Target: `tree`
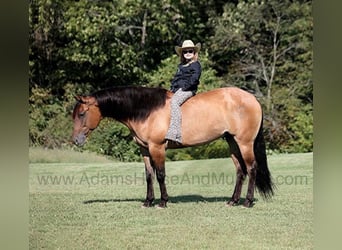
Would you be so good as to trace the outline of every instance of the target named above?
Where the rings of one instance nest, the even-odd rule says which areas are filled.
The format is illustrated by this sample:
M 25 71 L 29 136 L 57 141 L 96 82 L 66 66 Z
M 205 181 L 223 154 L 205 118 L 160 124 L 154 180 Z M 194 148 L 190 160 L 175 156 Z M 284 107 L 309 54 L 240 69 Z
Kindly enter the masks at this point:
M 254 93 L 259 99 L 264 109 L 266 136 L 270 149 L 283 152 L 299 151 L 303 152 L 312 150 L 312 74 L 312 30 L 311 1 L 289 0 L 280 1 L 242 0 L 219 1 L 209 0 L 156 1 L 152 0 L 99 1 L 33 0 L 29 2 L 29 71 L 30 97 L 29 101 L 30 129 L 30 145 L 41 145 L 47 147 L 69 146 L 70 132 L 64 129 L 71 126 L 70 113 L 74 103 L 73 95 L 88 94 L 98 89 L 116 85 L 143 85 L 168 87 L 179 59 L 174 54 L 174 46 L 187 39 L 202 43 L 200 60 L 203 68 L 199 92 L 222 86 L 238 86 Z M 132 158 L 126 152 L 137 152 L 127 140 L 127 133 L 105 122 L 103 132 L 108 127 L 108 134 L 94 135 L 93 141 L 103 152 L 125 160 Z M 174 159 L 189 158 L 189 154 L 197 156 L 218 156 L 212 151 L 221 152 L 221 142 L 202 148 L 181 152 L 170 157 Z M 109 142 L 111 137 L 117 138 L 114 153 Z
M 216 68 L 220 74 L 224 75 L 228 85 L 236 85 L 253 92 L 257 95 L 264 106 L 268 139 L 272 148 L 280 148 L 286 144 L 288 140 L 292 138 L 290 124 L 296 115 L 302 112 L 301 107 L 308 111 L 307 105 L 312 106 L 312 81 L 311 77 L 312 67 L 312 28 L 311 1 L 269 1 L 248 0 L 240 1 L 236 4 L 227 4 L 221 17 L 209 20 L 216 26 L 215 35 L 211 38 L 212 60 L 216 62 Z M 305 150 L 312 150 L 312 143 L 310 148 Z M 289 110 L 293 110 L 290 116 Z
M 59 68 L 59 64 L 64 60 L 60 57 L 59 50 L 61 40 L 61 35 L 63 32 L 63 20 L 62 16 L 65 9 L 66 8 L 63 0 L 49 1 L 51 0 L 31 0 L 29 6 L 29 80 L 30 88 L 36 85 L 49 88 L 60 81 L 64 76 Z
M 30 2 L 30 60 L 30 84 L 61 90 L 66 83 L 90 83 L 98 88 L 117 85 L 141 84 L 144 80 L 144 73 L 155 69 L 162 60 L 172 55 L 174 45 L 189 37 L 200 42 L 210 29 L 204 25 L 207 18 L 207 1 L 198 1 L 194 2 L 188 0 L 174 3 L 168 0 L 158 1 L 151 0 L 103 1 L 62 1 L 37 0 Z

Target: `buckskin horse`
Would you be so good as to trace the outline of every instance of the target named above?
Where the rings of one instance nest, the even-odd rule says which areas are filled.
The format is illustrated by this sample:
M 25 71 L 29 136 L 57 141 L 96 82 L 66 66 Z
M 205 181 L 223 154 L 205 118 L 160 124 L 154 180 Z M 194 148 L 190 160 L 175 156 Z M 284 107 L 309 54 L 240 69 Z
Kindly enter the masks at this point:
M 155 174 L 159 184 L 161 196 L 158 208 L 165 208 L 168 201 L 168 195 L 165 183 L 165 153 L 167 148 L 179 148 L 204 144 L 223 137 L 228 142 L 231 156 L 236 168 L 236 183 L 232 197 L 225 205 L 232 206 L 239 204 L 243 182 L 248 174 L 248 186 L 246 198 L 243 204 L 246 207 L 252 207 L 254 200 L 255 186 L 262 197 L 267 200 L 273 195 L 273 183 L 267 163 L 266 149 L 263 134 L 263 117 L 261 105 L 253 95 L 241 89 L 234 87 L 219 88 L 206 92 L 197 94 L 188 100 L 181 106 L 182 114 L 182 141 L 181 145 L 164 140 L 170 121 L 170 100 L 173 93 L 162 88 L 153 88 L 133 86 L 125 87 L 115 87 L 98 91 L 86 96 L 75 96 L 77 102 L 73 111 L 73 142 L 80 147 L 85 143 L 87 137 L 99 124 L 104 117 L 113 118 L 128 127 L 135 141 L 140 147 L 145 166 L 147 189 L 146 198 L 142 206 L 147 207 L 153 206 L 154 197 L 153 181 Z

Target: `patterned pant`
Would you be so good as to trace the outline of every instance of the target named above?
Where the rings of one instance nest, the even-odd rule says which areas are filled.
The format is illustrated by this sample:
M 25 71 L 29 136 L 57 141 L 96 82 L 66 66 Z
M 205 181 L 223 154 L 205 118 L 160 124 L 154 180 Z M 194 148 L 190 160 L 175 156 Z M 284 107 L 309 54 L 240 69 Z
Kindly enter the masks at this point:
M 194 95 L 191 91 L 182 91 L 182 89 L 180 89 L 176 91 L 171 100 L 171 117 L 169 129 L 165 137 L 167 139 L 175 141 L 182 144 L 181 127 L 182 115 L 180 106 L 188 99 Z

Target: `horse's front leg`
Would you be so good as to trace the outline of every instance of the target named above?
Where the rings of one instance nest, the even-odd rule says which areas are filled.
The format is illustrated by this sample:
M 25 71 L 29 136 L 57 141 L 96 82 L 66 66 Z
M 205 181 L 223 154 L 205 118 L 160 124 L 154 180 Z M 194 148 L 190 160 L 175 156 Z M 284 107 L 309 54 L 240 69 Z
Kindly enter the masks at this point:
M 164 208 L 167 206 L 168 196 L 166 187 L 165 182 L 166 173 L 165 170 L 165 149 L 164 145 L 151 145 L 149 149 L 150 154 L 153 162 L 153 166 L 155 167 L 157 178 L 159 184 L 161 195 L 161 200 L 158 206 L 160 208 Z
M 150 155 L 147 149 L 142 147 L 141 146 L 140 150 L 142 154 L 145 166 L 146 181 L 147 185 L 147 189 L 146 198 L 142 206 L 143 207 L 151 207 L 155 197 L 154 196 L 153 179 L 154 181 L 154 169 L 151 163 L 151 160 Z

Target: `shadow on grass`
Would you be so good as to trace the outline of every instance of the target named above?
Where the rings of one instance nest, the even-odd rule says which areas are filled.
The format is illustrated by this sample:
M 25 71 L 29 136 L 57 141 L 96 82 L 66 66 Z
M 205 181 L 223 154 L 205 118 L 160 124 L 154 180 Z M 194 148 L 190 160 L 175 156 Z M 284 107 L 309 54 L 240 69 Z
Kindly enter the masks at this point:
M 223 197 L 204 197 L 200 195 L 181 195 L 179 196 L 169 197 L 169 201 L 172 203 L 190 203 L 207 202 L 224 202 L 230 199 L 231 198 Z
M 206 203 L 221 202 L 226 202 L 230 200 L 230 197 L 204 197 L 200 195 L 181 195 L 177 196 L 169 197 L 169 202 L 172 203 L 197 203 L 202 202 Z M 142 202 L 145 200 L 134 198 L 130 199 L 102 199 L 88 200 L 83 202 L 83 204 L 104 203 L 109 203 L 114 202 L 112 203 L 119 202 Z M 239 204 L 240 205 L 244 203 L 245 199 L 246 198 L 241 198 Z M 157 204 L 160 202 L 160 199 L 157 199 L 153 202 Z M 255 203 L 259 200 L 255 198 Z
M 89 200 L 83 201 L 83 204 L 87 204 L 100 203 L 109 203 L 114 202 L 112 203 L 119 202 L 142 202 L 142 200 L 140 199 L 96 199 L 94 200 Z
M 172 203 L 197 203 L 201 202 L 208 203 L 223 202 L 225 203 L 231 199 L 231 197 L 204 197 L 200 195 L 180 195 L 182 196 L 169 197 L 169 202 Z M 242 205 L 245 201 L 247 199 L 243 198 L 240 198 L 239 205 Z M 254 202 L 256 202 L 259 200 L 255 198 L 254 197 Z

